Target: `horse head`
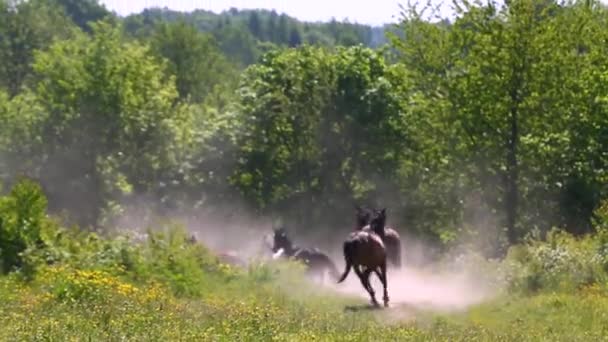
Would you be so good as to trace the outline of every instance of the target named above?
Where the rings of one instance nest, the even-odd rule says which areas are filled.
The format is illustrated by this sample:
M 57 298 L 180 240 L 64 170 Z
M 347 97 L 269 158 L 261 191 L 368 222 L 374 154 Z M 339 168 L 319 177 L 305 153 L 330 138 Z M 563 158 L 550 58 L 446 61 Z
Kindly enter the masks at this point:
M 274 228 L 273 242 L 272 251 L 275 253 L 281 249 L 282 249 L 286 252 L 291 251 L 292 247 L 292 243 L 290 239 L 288 237 L 286 231 L 284 227 L 280 227 L 275 229 Z
M 370 227 L 374 232 L 382 237 L 384 236 L 386 221 L 386 208 L 384 208 L 380 210 L 374 209 L 372 212 L 370 222 Z
M 366 208 L 362 208 L 358 205 L 355 205 L 356 213 L 356 229 L 361 229 L 369 224 L 369 223 L 371 216 L 370 210 Z

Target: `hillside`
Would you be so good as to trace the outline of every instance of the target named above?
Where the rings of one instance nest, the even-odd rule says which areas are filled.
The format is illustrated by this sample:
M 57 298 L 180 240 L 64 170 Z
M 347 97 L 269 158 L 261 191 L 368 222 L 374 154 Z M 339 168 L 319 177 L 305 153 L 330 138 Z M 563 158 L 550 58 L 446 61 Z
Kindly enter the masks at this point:
M 230 58 L 243 64 L 248 65 L 256 61 L 262 52 L 270 49 L 274 46 L 281 47 L 294 47 L 303 44 L 308 44 L 324 46 L 350 46 L 360 44 L 371 47 L 377 47 L 387 43 L 384 32 L 388 27 L 372 27 L 367 25 L 345 22 L 333 21 L 326 23 L 315 23 L 303 22 L 284 14 L 279 14 L 275 11 L 263 10 L 241 10 L 233 9 L 219 13 L 202 10 L 197 10 L 186 13 L 175 11 L 168 9 L 153 8 L 144 10 L 142 13 L 128 16 L 124 19 L 127 30 L 133 34 L 140 37 L 148 35 L 156 24 L 163 22 L 173 22 L 181 20 L 193 25 L 203 32 L 212 34 L 221 46 L 223 52 L 227 54 Z

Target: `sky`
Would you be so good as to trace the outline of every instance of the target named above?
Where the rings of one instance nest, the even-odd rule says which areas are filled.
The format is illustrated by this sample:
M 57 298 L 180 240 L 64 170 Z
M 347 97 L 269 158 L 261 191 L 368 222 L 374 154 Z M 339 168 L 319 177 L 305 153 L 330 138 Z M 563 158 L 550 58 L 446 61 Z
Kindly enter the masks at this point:
M 407 0 L 99 0 L 109 9 L 123 15 L 140 12 L 145 8 L 154 7 L 167 7 L 174 10 L 183 11 L 191 11 L 195 9 L 209 10 L 218 13 L 233 7 L 240 9 L 253 9 L 257 8 L 275 10 L 279 13 L 283 13 L 304 21 L 328 21 L 333 17 L 337 20 L 347 19 L 352 22 L 371 25 L 379 25 L 396 22 L 400 17 L 400 9 L 399 4 L 407 4 Z M 449 6 L 443 5 L 442 14 L 450 14 Z M 441 0 L 431 0 L 435 4 L 440 4 Z M 448 0 L 446 4 L 452 2 Z

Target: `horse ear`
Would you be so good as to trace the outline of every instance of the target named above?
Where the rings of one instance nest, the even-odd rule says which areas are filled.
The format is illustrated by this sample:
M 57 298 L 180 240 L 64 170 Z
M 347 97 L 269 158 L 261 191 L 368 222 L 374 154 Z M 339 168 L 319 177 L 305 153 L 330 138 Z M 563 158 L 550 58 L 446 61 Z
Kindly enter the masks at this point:
M 381 214 L 384 216 L 386 216 L 386 208 L 384 208 L 381 210 Z

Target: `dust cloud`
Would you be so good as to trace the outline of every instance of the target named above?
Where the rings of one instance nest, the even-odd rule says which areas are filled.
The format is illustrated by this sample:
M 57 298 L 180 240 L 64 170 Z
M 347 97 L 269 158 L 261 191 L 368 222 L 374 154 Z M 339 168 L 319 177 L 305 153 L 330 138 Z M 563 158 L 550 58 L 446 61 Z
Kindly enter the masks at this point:
M 495 293 L 490 287 L 478 282 L 478 278 L 473 273 L 463 272 L 454 272 L 434 273 L 413 268 L 404 267 L 400 270 L 388 269 L 388 289 L 390 300 L 390 306 L 394 308 L 405 307 L 440 312 L 451 312 L 465 310 L 471 306 L 482 302 L 490 298 Z M 360 283 L 359 279 L 352 272 L 343 284 L 329 285 L 338 292 L 359 297 L 369 302 L 369 296 Z M 376 292 L 376 297 L 380 301 L 382 297 L 382 285 L 377 277 L 373 276 L 371 282 Z
M 472 265 L 467 267 L 457 262 L 438 265 L 436 256 L 429 255 L 431 248 L 403 234 L 403 267 L 399 270 L 388 267 L 388 288 L 390 300 L 390 308 L 395 314 L 416 311 L 448 312 L 461 311 L 492 298 L 499 291 L 491 285 L 484 283 L 485 276 Z M 202 243 L 215 253 L 223 253 L 238 257 L 246 263 L 257 261 L 271 262 L 270 240 L 273 224 L 271 219 L 261 219 L 242 209 L 233 209 L 222 213 L 198 213 L 189 215 L 183 212 L 163 215 L 163 221 L 173 221 L 185 226 L 198 242 Z M 291 232 L 290 237 L 295 244 L 304 247 L 320 247 L 322 251 L 328 254 L 340 272 L 344 271 L 344 261 L 341 251 L 344 236 L 329 236 L 324 240 L 312 241 Z M 369 296 L 362 286 L 356 274 L 351 271 L 344 283 L 338 284 L 326 277 L 322 286 L 338 294 L 361 299 L 361 306 L 369 304 Z M 382 286 L 377 276 L 371 275 L 371 281 L 380 302 L 382 297 Z M 134 227 L 139 219 L 126 214 L 120 225 Z M 402 320 L 406 318 L 395 318 Z

